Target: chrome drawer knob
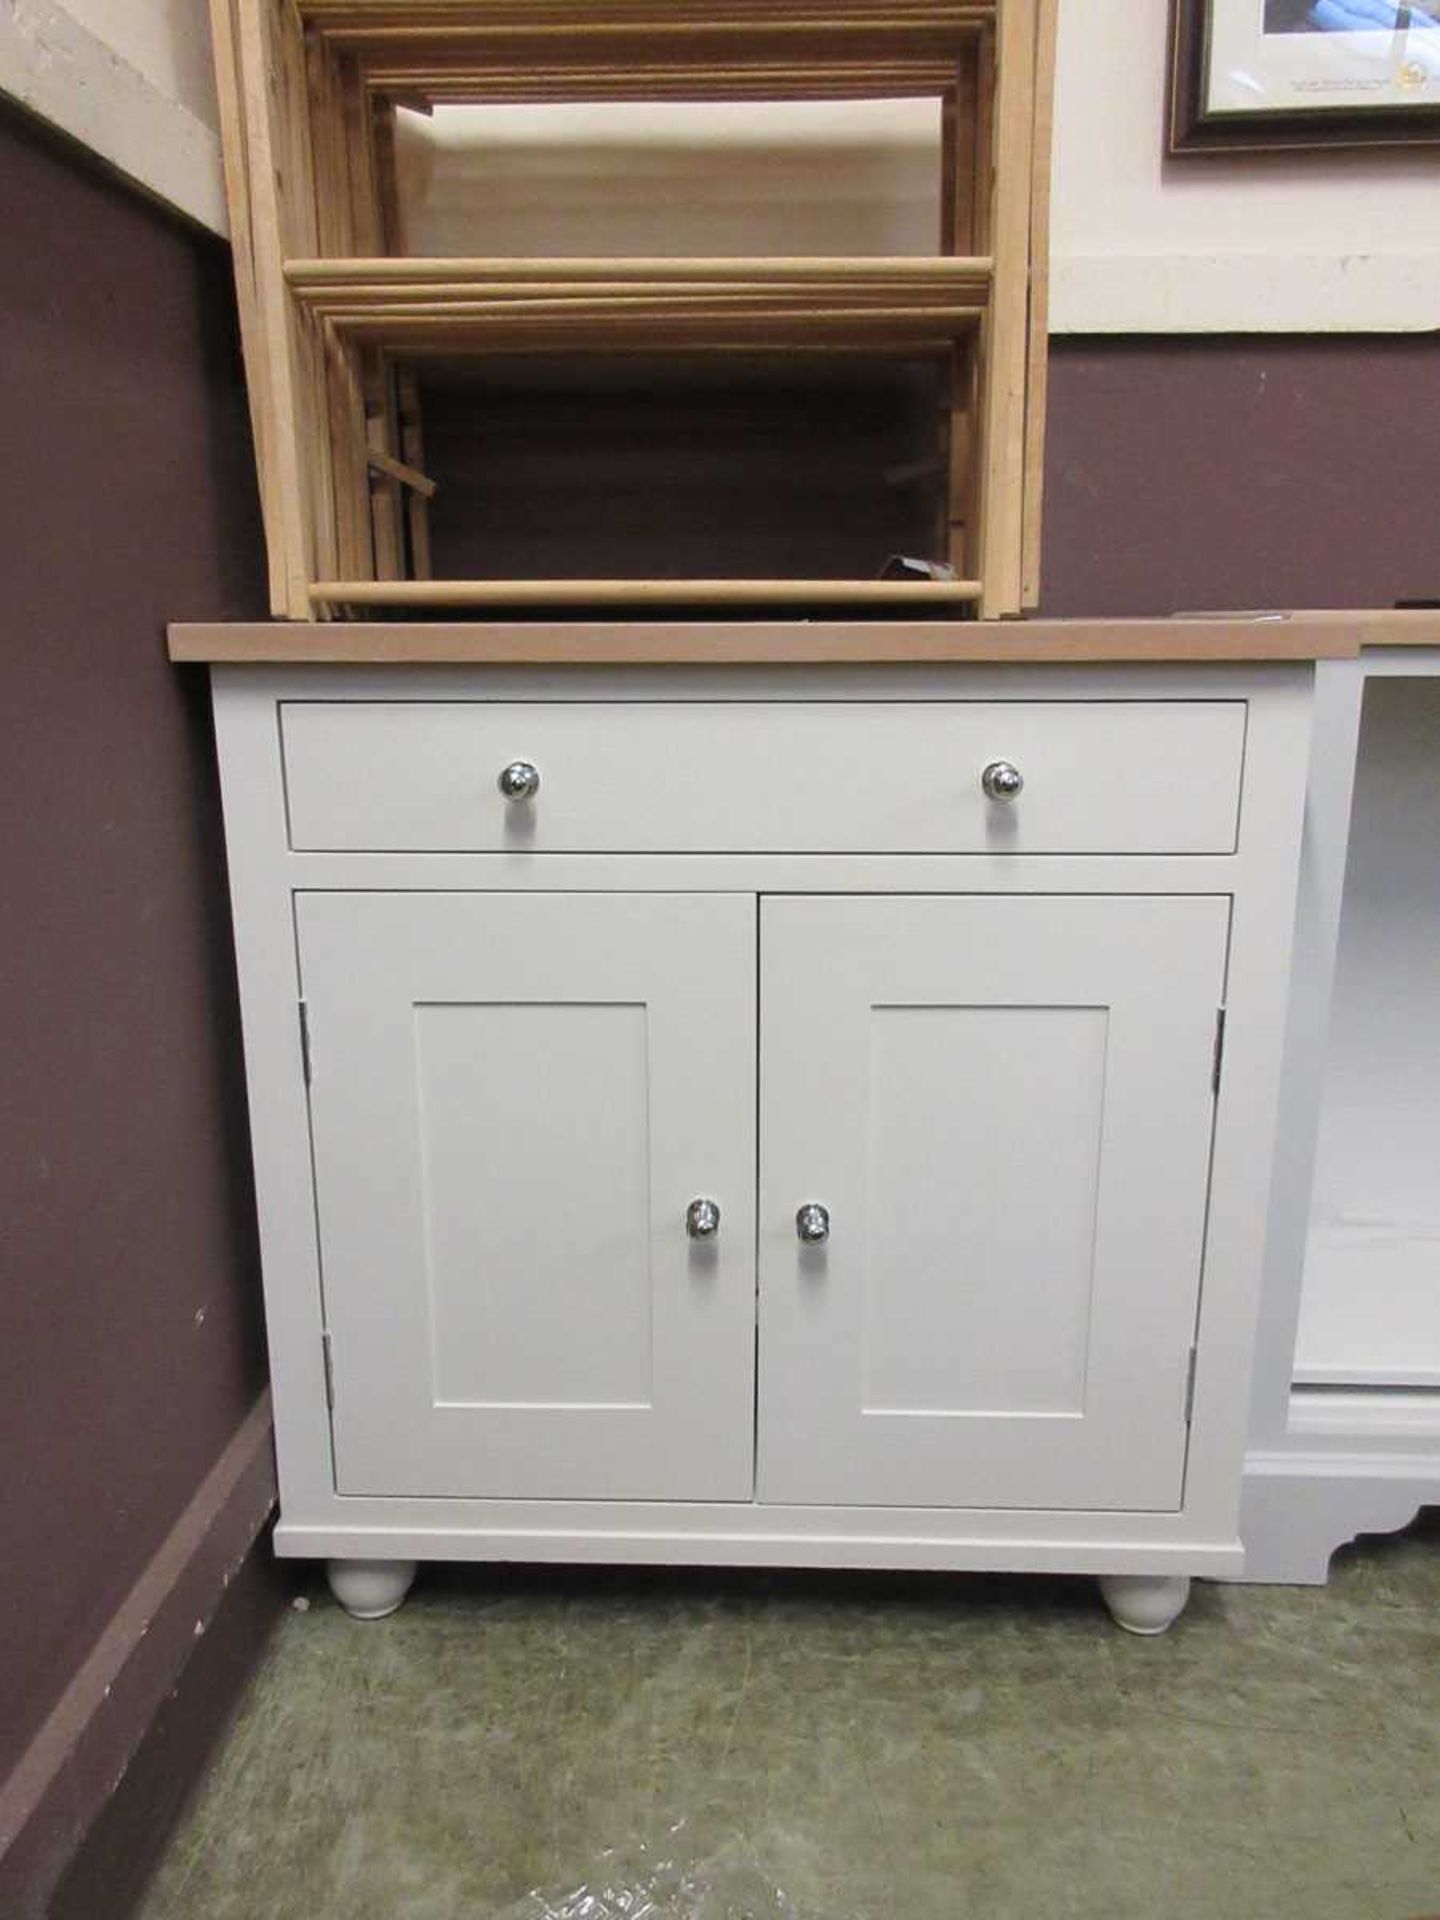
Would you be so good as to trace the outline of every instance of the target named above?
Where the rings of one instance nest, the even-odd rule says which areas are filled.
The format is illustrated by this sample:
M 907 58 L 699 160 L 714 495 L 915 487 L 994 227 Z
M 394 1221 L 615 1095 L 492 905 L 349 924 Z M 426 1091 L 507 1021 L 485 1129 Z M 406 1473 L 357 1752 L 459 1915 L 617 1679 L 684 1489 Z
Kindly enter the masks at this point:
M 540 788 L 540 775 L 537 767 L 527 761 L 517 761 L 505 766 L 498 778 L 499 791 L 510 801 L 521 801 L 533 798 Z
M 801 1206 L 796 1213 L 796 1231 L 800 1242 L 805 1245 L 820 1245 L 828 1239 L 830 1231 L 830 1214 L 823 1204 L 811 1202 Z
M 981 776 L 982 787 L 987 797 L 993 801 L 1004 802 L 1013 801 L 1021 792 L 1024 786 L 1024 778 L 1018 767 L 1007 761 L 995 761 L 986 766 Z
M 691 1240 L 706 1241 L 714 1239 L 718 1234 L 721 1216 L 720 1207 L 714 1200 L 702 1197 L 694 1199 L 687 1209 L 685 1219 L 686 1231 Z

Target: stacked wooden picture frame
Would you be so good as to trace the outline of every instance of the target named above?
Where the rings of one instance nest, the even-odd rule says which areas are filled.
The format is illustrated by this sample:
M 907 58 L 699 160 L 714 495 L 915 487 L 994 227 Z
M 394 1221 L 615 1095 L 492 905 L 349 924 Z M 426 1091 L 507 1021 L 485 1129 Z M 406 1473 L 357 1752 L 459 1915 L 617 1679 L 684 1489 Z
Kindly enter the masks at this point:
M 306 620 L 366 611 L 565 604 L 947 603 L 991 617 L 1017 614 L 1037 599 L 1045 393 L 1049 149 L 1056 0 L 490 0 L 211 0 L 240 316 L 276 615 Z M 662 356 L 859 354 L 937 359 L 946 375 L 937 464 L 945 482 L 943 552 L 954 578 L 884 580 L 462 580 L 433 578 L 418 366 L 428 357 L 563 355 L 576 352 Z M 916 98 L 941 101 L 941 229 L 933 256 L 893 258 L 425 259 L 402 252 L 395 151 L 395 110 L 455 103 Z

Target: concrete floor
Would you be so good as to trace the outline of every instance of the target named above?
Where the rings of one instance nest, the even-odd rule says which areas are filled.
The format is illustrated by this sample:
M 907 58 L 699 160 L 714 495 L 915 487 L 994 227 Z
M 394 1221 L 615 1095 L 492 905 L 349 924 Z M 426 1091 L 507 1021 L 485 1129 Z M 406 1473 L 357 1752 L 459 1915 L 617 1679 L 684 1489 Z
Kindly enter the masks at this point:
M 1399 1920 L 1440 1913 L 1440 1523 L 1433 1516 L 1408 1534 L 1344 1552 L 1328 1590 L 1202 1586 L 1171 1636 L 1147 1643 L 1112 1629 L 1090 1581 L 425 1570 L 408 1606 L 384 1624 L 354 1624 L 316 1586 L 308 1609 L 287 1615 L 247 1704 L 142 1910 L 149 1920 L 539 1920 L 653 1913 L 668 1920 L 1092 1920 Z M 625 1880 L 659 1887 L 652 1909 L 620 1903 Z M 615 1899 L 574 1897 L 587 1879 L 597 1896 L 608 1875 Z

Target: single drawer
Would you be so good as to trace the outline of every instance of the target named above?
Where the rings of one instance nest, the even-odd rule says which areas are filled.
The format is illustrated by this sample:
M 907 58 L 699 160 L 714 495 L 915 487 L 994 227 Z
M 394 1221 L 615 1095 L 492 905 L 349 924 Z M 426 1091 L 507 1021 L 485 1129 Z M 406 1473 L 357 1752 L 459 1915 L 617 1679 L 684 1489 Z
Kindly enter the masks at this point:
M 773 852 L 1228 853 L 1236 842 L 1246 711 L 1244 701 L 510 703 L 506 702 L 282 702 L 282 736 L 291 844 L 300 851 Z M 1001 761 L 1019 769 L 1024 788 L 1009 800 L 987 797 L 984 770 Z M 534 766 L 540 783 L 530 798 L 506 798 L 498 778 L 514 762 Z

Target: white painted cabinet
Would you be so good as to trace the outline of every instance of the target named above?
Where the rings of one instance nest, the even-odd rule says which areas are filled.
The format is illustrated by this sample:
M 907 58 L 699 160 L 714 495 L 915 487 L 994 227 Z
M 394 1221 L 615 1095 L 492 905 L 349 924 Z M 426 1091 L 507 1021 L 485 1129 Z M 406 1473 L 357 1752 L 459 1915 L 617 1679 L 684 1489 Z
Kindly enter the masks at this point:
M 1192 1574 L 1239 1569 L 1238 1513 L 1307 743 L 1308 669 L 1207 669 L 505 673 L 288 669 L 215 673 L 276 1405 L 281 1552 L 329 1557 L 338 1591 L 361 1612 L 397 1602 L 416 1558 L 550 1559 L 1066 1570 L 1099 1574 L 1125 1624 L 1168 1624 Z

